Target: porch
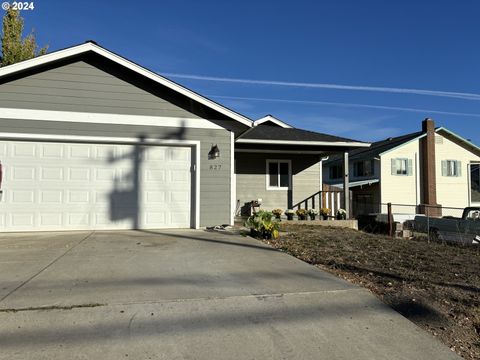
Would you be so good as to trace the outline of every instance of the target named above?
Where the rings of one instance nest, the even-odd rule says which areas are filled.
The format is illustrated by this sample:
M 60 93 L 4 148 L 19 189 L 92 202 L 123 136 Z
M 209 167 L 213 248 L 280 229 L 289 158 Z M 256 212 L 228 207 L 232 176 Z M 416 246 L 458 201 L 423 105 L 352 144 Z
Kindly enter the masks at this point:
M 278 208 L 282 210 L 291 209 L 295 210 L 300 208 L 311 209 L 330 208 L 332 216 L 340 208 L 345 208 L 348 218 L 350 214 L 350 192 L 346 192 L 336 189 L 324 189 L 322 182 L 322 159 L 333 154 L 342 154 L 344 164 L 348 164 L 348 151 L 354 148 L 367 147 L 371 144 L 324 134 L 274 124 L 264 123 L 249 130 L 236 139 L 235 144 L 234 172 L 235 180 L 235 216 L 248 216 L 251 210 L 250 203 L 257 200 L 261 208 L 270 211 Z M 349 188 L 349 166 L 344 166 L 343 182 L 344 188 Z

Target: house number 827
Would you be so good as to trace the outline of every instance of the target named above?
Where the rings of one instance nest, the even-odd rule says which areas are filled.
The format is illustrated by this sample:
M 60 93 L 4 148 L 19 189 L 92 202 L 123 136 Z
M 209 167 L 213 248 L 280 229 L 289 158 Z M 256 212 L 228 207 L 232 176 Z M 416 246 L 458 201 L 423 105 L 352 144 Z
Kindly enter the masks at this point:
M 219 170 L 221 169 L 221 165 L 210 165 L 209 169 L 212 170 Z

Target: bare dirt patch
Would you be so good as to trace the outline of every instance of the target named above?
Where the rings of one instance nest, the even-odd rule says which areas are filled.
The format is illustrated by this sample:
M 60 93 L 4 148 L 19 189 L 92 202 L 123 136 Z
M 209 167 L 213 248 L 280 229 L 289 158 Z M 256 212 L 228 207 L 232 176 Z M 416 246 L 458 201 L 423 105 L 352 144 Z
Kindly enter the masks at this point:
M 349 281 L 367 288 L 375 294 L 383 301 L 412 321 L 432 334 L 464 358 L 469 360 L 480 359 L 480 247 L 428 242 L 424 239 L 395 239 L 348 229 L 299 225 L 286 226 L 287 231 L 278 240 L 265 240 L 269 244 L 298 258 L 335 274 Z

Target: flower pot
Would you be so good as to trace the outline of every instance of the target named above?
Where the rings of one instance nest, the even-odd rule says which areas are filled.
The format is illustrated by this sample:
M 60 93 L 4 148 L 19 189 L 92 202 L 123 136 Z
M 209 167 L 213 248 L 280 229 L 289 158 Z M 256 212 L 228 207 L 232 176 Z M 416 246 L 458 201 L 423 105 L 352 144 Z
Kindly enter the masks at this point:
M 281 216 L 279 215 L 275 215 L 275 218 L 280 221 L 281 221 Z
M 310 216 L 310 220 L 315 220 L 316 219 L 316 215 L 308 215 Z
M 287 215 L 287 220 L 293 220 L 293 214 L 287 214 L 286 217 Z
M 337 220 L 345 220 L 346 218 L 346 216 L 342 214 L 337 214 L 336 217 Z
M 258 238 L 260 234 L 259 231 L 256 230 L 252 228 L 250 230 L 250 236 L 254 238 Z
M 328 215 L 322 215 L 323 220 L 328 220 Z
M 306 220 L 306 215 L 298 215 L 298 219 L 301 220 Z
M 263 239 L 267 240 L 271 240 L 272 238 L 272 233 L 270 232 L 264 231 L 262 235 Z

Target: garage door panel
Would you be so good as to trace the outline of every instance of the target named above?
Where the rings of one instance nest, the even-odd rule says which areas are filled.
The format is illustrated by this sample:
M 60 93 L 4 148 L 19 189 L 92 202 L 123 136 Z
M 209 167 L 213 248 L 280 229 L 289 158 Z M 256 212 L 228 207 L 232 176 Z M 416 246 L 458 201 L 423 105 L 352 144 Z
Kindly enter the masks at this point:
M 71 181 L 89 181 L 91 178 L 91 169 L 86 167 L 78 168 L 80 167 L 72 167 L 68 168 L 68 180 Z
M 128 229 L 135 225 L 142 228 L 183 227 L 190 227 L 191 200 L 191 149 L 187 147 L 142 146 L 107 144 L 32 143 L 23 142 L 0 142 L 0 160 L 4 166 L 3 198 L 0 204 L 0 228 L 6 231 L 107 229 Z
M 34 167 L 21 166 L 17 166 L 12 169 L 11 173 L 11 177 L 13 181 L 32 180 L 36 179 L 35 178 L 35 174 L 36 170 Z
M 10 218 L 12 227 L 15 228 L 21 228 L 25 227 L 26 229 L 33 228 L 35 223 L 35 213 L 32 212 L 28 213 L 23 212 L 19 212 L 19 213 L 10 214 Z
M 90 145 L 80 144 L 76 145 L 70 145 L 69 148 L 69 157 L 72 159 L 90 159 L 91 151 Z
M 42 144 L 41 147 L 41 154 L 43 158 L 48 159 L 60 159 L 64 157 L 64 145 L 60 144 Z
M 37 147 L 35 143 L 14 143 L 13 146 L 13 154 L 15 157 L 24 158 L 32 158 L 36 156 L 36 147 Z
M 13 190 L 11 193 L 11 202 L 14 204 L 21 204 L 23 205 L 30 204 L 34 203 L 35 199 L 35 195 L 34 191 L 30 190 Z
M 63 200 L 63 193 L 65 193 L 61 190 L 40 190 L 40 203 L 45 204 L 62 204 Z
M 116 170 L 111 168 L 99 168 L 95 170 L 95 181 L 106 181 L 111 182 L 116 180 L 117 179 Z
M 45 166 L 40 169 L 40 180 L 43 181 L 56 181 L 63 180 L 64 178 L 64 168 L 62 167 L 53 167 Z
M 40 226 L 61 226 L 63 221 L 63 215 L 60 213 L 43 213 L 41 214 L 40 215 Z

